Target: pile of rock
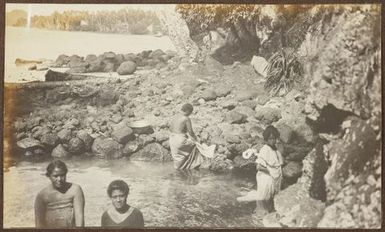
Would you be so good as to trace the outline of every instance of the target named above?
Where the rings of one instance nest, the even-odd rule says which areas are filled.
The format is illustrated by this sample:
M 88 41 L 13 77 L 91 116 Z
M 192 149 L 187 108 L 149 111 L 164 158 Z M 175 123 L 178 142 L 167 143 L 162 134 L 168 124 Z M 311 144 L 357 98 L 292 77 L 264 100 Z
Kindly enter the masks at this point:
M 58 57 L 51 67 L 62 67 L 69 68 L 68 73 L 81 73 L 104 72 L 116 72 L 122 75 L 126 75 L 134 73 L 138 67 L 144 67 L 161 69 L 160 68 L 166 67 L 169 60 L 173 59 L 178 59 L 175 52 L 171 51 L 167 51 L 165 52 L 159 49 L 153 51 L 149 50 L 136 54 L 132 53 L 124 54 L 116 54 L 113 52 L 106 52 L 98 56 L 91 54 L 87 55 L 85 58 L 77 55 L 68 56 L 63 54 Z

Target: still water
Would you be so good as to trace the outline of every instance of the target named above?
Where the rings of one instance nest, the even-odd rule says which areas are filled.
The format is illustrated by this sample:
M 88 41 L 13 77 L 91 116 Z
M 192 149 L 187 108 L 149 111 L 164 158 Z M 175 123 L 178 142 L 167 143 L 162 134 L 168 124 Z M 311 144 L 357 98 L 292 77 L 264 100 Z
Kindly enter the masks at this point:
M 87 160 L 75 160 L 65 161 L 70 169 L 66 179 L 70 182 L 78 183 L 83 189 L 86 201 L 85 210 L 85 218 L 86 226 L 100 226 L 100 219 L 103 212 L 110 203 L 106 190 L 109 183 L 115 179 L 122 179 L 130 185 L 130 193 L 128 197 L 129 204 L 140 209 L 144 216 L 145 226 L 152 227 L 256 227 L 252 222 L 251 215 L 254 204 L 237 203 L 235 199 L 239 194 L 241 187 L 249 186 L 253 184 L 252 178 L 234 174 L 215 174 L 206 170 L 195 170 L 191 172 L 183 172 L 174 170 L 171 163 L 164 163 L 134 162 L 127 160 L 106 161 L 97 159 Z M 44 175 L 48 162 L 34 163 L 23 161 L 11 167 L 4 173 L 4 227 L 34 227 L 33 205 L 36 194 L 50 182 Z
M 49 59 L 54 60 L 61 54 L 70 55 L 77 55 L 85 57 L 90 54 L 99 55 L 111 51 L 117 54 L 138 53 L 144 50 L 151 50 L 162 49 L 163 51 L 170 50 L 176 50 L 170 38 L 166 36 L 158 37 L 151 35 L 138 35 L 116 34 L 111 34 L 88 32 L 60 31 L 48 30 L 33 28 L 11 27 L 7 26 L 5 29 L 5 55 L 4 59 L 5 65 L 5 82 L 13 82 L 16 71 L 15 61 L 17 58 L 29 60 Z

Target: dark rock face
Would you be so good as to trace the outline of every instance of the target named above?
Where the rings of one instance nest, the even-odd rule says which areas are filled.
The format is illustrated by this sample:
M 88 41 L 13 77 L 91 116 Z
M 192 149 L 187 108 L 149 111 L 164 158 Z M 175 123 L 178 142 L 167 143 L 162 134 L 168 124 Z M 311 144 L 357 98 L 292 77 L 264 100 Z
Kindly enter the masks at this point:
M 69 152 L 75 155 L 78 155 L 84 152 L 85 151 L 85 147 L 84 142 L 80 139 L 75 137 L 75 138 L 70 139 L 68 143 L 68 152 Z
M 351 175 L 355 175 L 364 171 L 367 162 L 372 160 L 375 156 L 380 148 L 380 144 L 378 140 L 376 140 L 376 134 L 369 123 L 365 121 L 357 119 L 353 119 L 345 121 L 346 126 L 350 124 L 350 127 L 346 129 L 346 134 L 342 139 L 331 142 L 328 146 L 329 155 L 331 160 L 331 166 L 328 170 L 325 176 L 326 186 L 328 190 L 328 199 L 333 199 L 341 189 L 346 179 Z
M 91 147 L 93 142 L 93 138 L 84 130 L 79 130 L 77 133 L 77 137 L 81 140 L 82 140 L 85 146 L 85 150 L 88 151 L 92 150 L 91 149 Z
M 167 162 L 172 161 L 172 158 L 170 152 L 161 145 L 157 143 L 151 143 L 145 146 L 139 151 L 135 153 L 130 156 L 130 159 L 134 160 L 143 161 L 148 161 Z
M 46 73 L 45 76 L 45 81 L 63 81 L 67 79 L 69 75 L 68 73 L 64 73 L 53 71 L 49 69 Z
M 92 145 L 92 151 L 97 157 L 105 159 L 115 159 L 120 158 L 123 156 L 122 149 L 122 145 L 110 138 L 105 138 L 99 137 L 94 140 L 94 141 Z

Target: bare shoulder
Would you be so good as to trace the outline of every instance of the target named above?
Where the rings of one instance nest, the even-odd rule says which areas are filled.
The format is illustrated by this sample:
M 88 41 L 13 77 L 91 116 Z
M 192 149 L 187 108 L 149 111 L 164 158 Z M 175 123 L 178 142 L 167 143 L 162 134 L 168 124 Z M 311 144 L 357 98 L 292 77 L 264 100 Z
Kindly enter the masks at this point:
M 51 186 L 47 186 L 45 187 L 39 192 L 38 193 L 36 197 L 37 198 L 43 198 L 49 193 L 51 188 L 49 187 Z
M 70 183 L 72 184 L 71 188 L 74 193 L 82 192 L 83 191 L 80 185 L 74 183 Z

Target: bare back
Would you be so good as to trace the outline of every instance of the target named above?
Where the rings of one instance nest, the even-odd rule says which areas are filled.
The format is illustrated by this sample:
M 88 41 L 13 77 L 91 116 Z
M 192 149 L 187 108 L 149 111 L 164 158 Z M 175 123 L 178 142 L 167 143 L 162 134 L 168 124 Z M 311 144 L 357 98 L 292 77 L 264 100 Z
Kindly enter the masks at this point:
M 187 124 L 190 120 L 187 116 L 181 115 L 176 115 L 171 122 L 170 129 L 171 132 L 176 133 L 180 133 L 184 134 L 188 132 Z

